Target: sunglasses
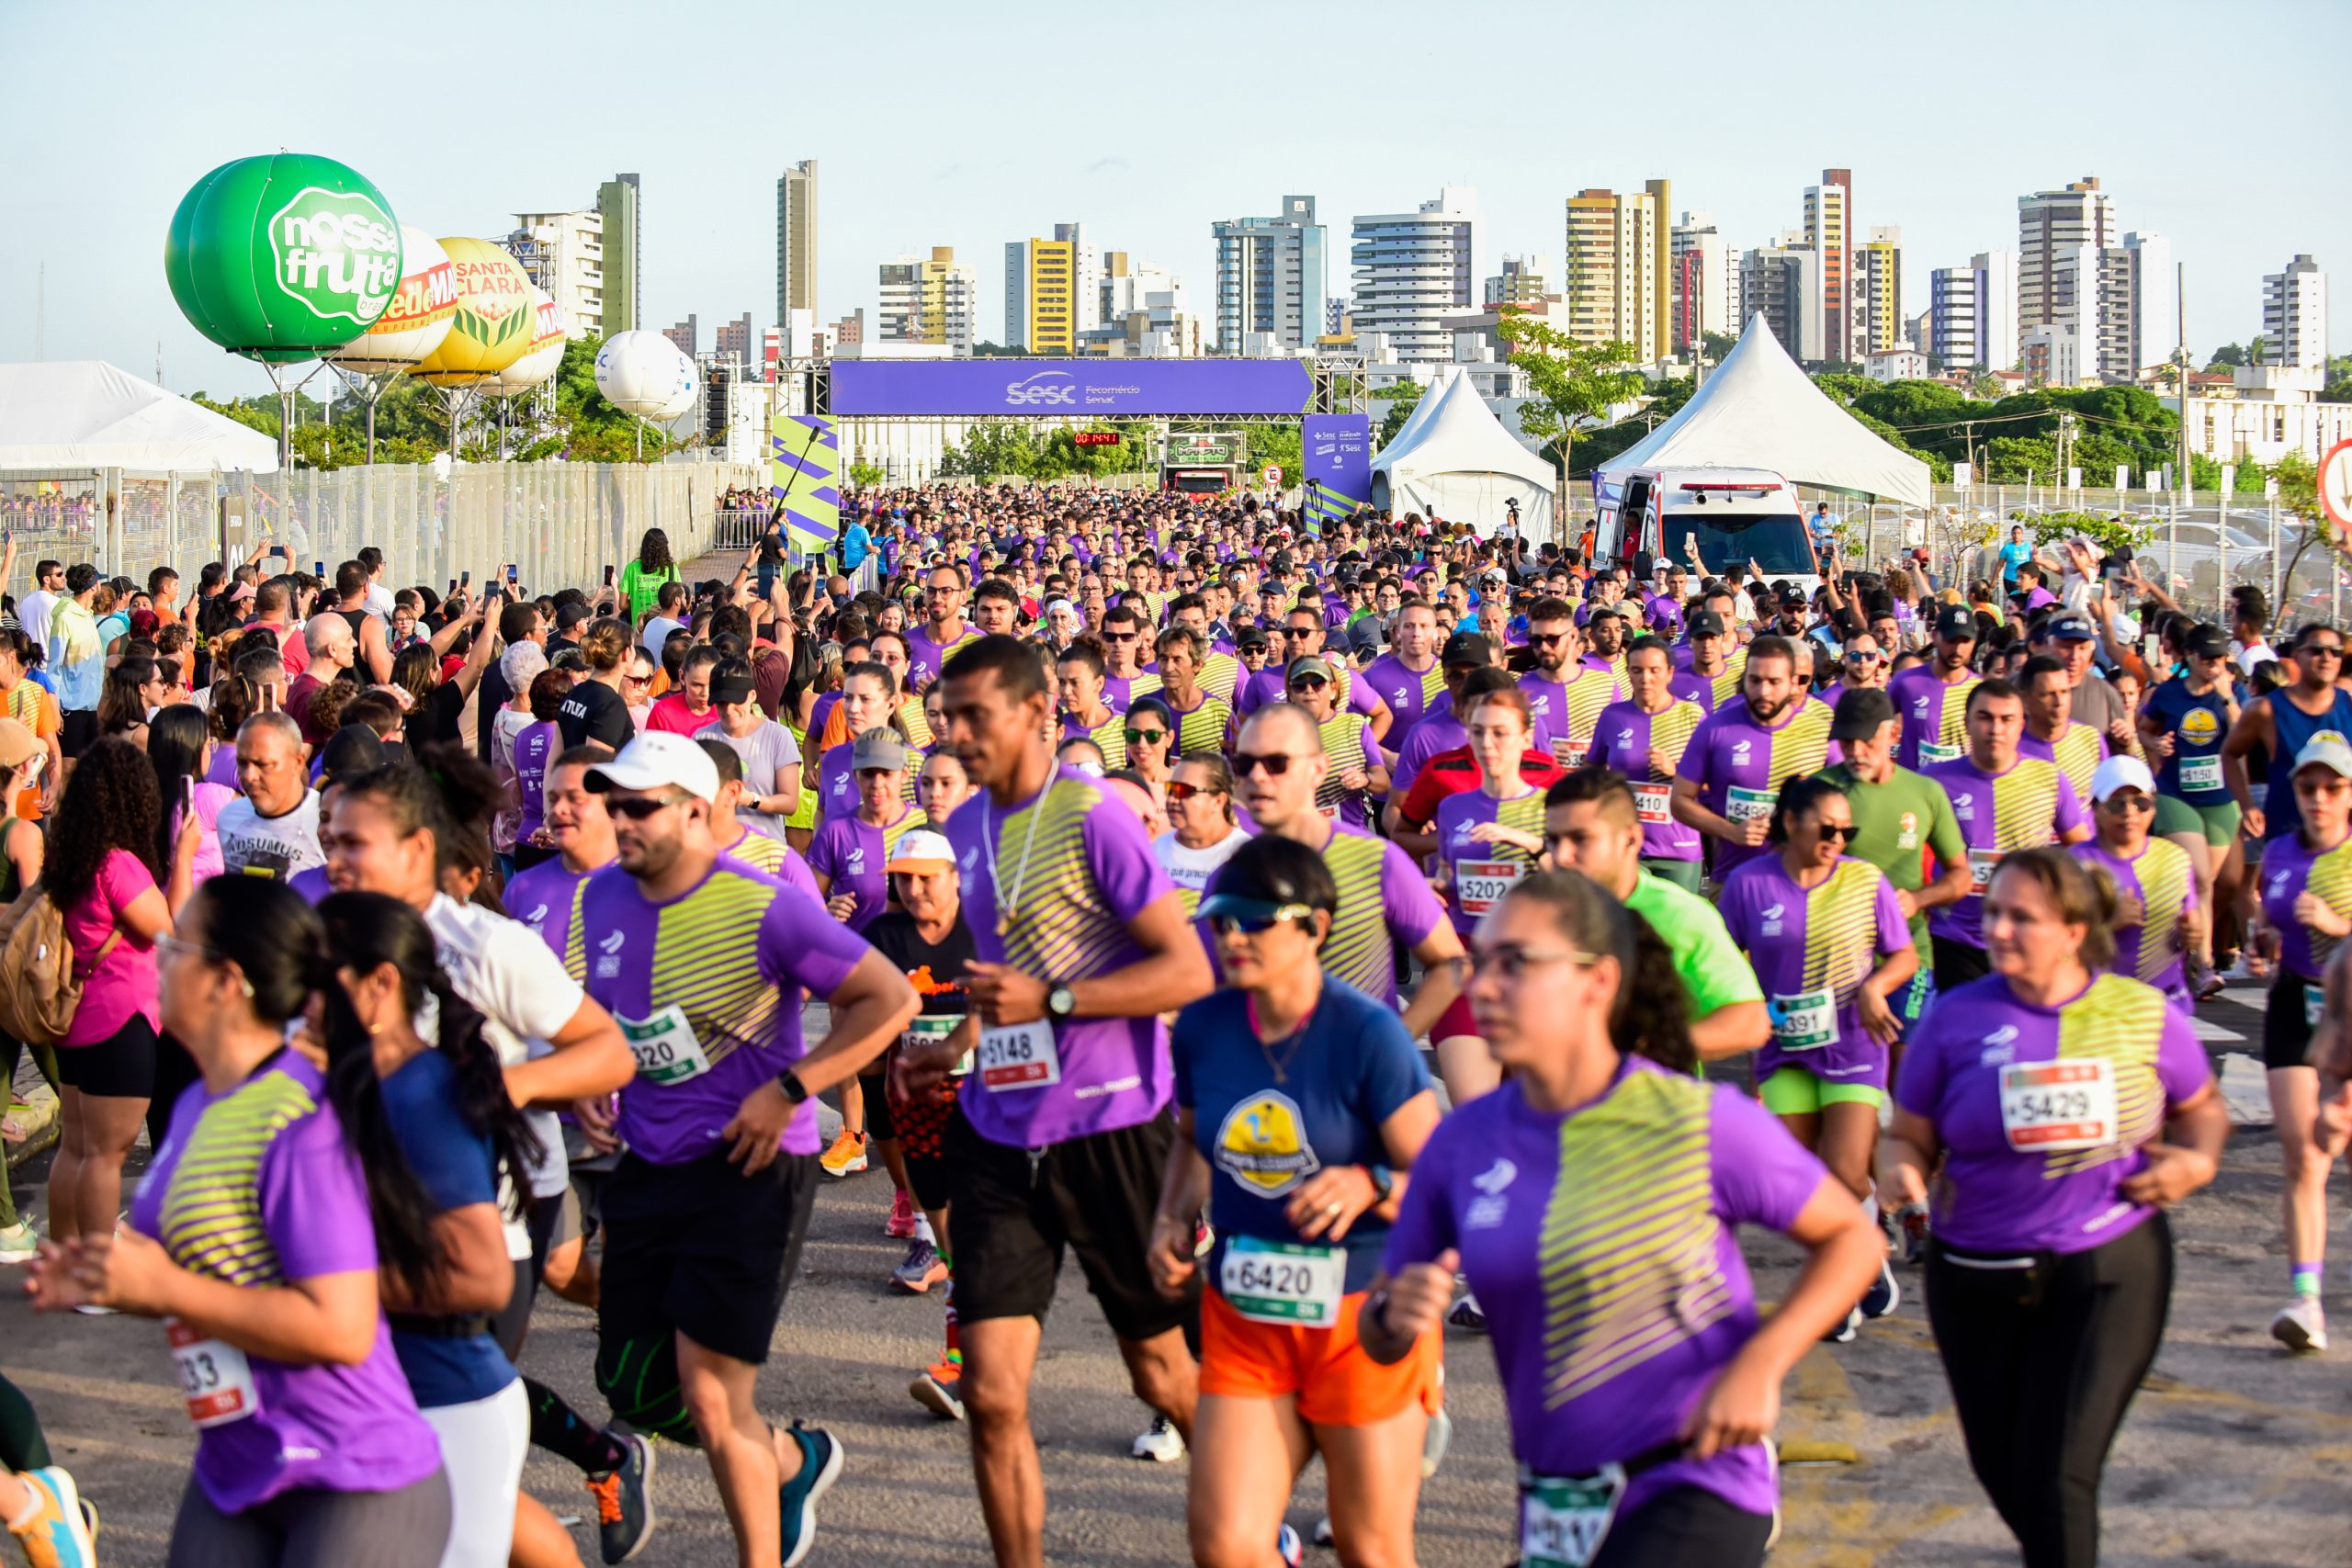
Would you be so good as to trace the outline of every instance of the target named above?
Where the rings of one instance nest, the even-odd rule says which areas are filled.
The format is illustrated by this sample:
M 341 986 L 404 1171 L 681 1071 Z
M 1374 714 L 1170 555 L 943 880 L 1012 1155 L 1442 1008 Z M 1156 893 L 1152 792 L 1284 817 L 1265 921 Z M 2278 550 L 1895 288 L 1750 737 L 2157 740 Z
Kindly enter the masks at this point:
M 1283 753 L 1258 754 L 1236 751 L 1231 758 L 1234 774 L 1244 779 L 1261 767 L 1269 777 L 1279 777 L 1288 772 L 1294 760 L 1290 755 Z
M 1305 675 L 1293 680 L 1288 683 L 1292 691 L 1309 691 L 1317 690 L 1327 687 L 1329 683 L 1324 677 L 1314 675 Z
M 2098 804 L 2104 809 L 2116 812 L 2154 812 L 2154 801 L 2135 792 L 2127 795 L 2120 790 Z
M 675 795 L 662 797 L 633 796 L 619 798 L 606 797 L 605 809 L 610 816 L 632 821 L 643 821 L 670 807 L 681 805 L 694 796 Z
M 2330 658 L 2340 659 L 2344 657 L 2344 649 L 2338 645 L 2319 645 L 2313 644 L 2296 650 L 2296 657 Z
M 1314 912 L 1309 907 L 1296 903 L 1274 904 L 1268 902 L 1254 908 L 1226 911 L 1208 917 L 1208 922 L 1213 931 L 1221 936 L 1237 933 L 1257 935 L 1285 920 L 1295 920 L 1302 924 L 1309 922 Z
M 1506 943 L 1470 955 L 1466 960 L 1470 975 L 1491 972 L 1507 980 L 1516 981 L 1532 968 L 1564 963 L 1589 965 L 1598 961 L 1595 955 L 1572 950 L 1551 953 L 1532 952 L 1517 945 Z
M 1107 631 L 1102 634 L 1103 640 L 1110 643 L 1128 643 L 1137 641 L 1139 633 L 1112 633 Z
M 1850 840 L 1857 831 L 1855 826 L 1823 823 L 1817 825 L 1815 830 L 1819 837 L 1825 839 L 1834 839 L 1841 842 Z
M 1885 661 L 1885 654 L 1876 651 L 1852 650 L 1846 653 L 1844 657 L 1849 662 L 1873 664 Z
M 1225 793 L 1208 786 L 1176 781 L 1171 781 L 1164 786 L 1166 797 L 1171 802 L 1181 802 L 1203 795 L 1213 795 Z
M 1170 739 L 1170 732 L 1164 729 L 1148 729 L 1141 730 L 1129 728 L 1123 731 L 1125 743 L 1131 746 L 1160 744 Z

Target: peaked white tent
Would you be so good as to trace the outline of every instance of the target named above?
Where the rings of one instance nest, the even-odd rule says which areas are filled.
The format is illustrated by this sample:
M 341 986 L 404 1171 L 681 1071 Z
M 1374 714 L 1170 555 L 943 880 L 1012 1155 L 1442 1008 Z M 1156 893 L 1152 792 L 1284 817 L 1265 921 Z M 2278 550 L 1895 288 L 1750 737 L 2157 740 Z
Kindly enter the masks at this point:
M 1550 462 L 1529 451 L 1502 426 L 1468 376 L 1460 376 L 1426 396 L 1402 431 L 1372 461 L 1373 504 L 1400 515 L 1410 511 L 1470 524 L 1482 536 L 1494 534 L 1507 521 L 1506 502 L 1517 501 L 1522 536 L 1532 538 L 1549 536 L 1558 470 Z
M 273 472 L 278 468 L 275 439 L 102 361 L 61 361 L 0 365 L 0 470 L 117 468 L 153 471 L 230 469 Z
M 1636 468 L 1709 466 L 1768 469 L 1803 485 L 1846 491 L 1926 507 L 1929 502 L 1930 470 L 1925 463 L 1900 451 L 1871 432 L 1816 387 L 1787 354 L 1760 314 L 1751 318 L 1736 346 L 1686 404 L 1643 440 L 1608 462 L 1594 477 L 1595 497 L 1604 509 L 1616 504 L 1624 474 Z

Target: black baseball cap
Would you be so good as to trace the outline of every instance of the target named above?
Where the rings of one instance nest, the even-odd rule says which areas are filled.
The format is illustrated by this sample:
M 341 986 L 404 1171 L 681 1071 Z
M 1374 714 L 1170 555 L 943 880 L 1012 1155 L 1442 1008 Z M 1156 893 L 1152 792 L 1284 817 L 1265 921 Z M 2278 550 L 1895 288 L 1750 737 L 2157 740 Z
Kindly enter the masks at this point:
M 1805 607 L 1809 601 L 1803 591 L 1792 586 L 1784 588 L 1779 593 L 1779 604 L 1782 609 Z
M 2094 641 L 2098 635 L 2087 616 L 2075 612 L 2066 612 L 2051 616 L 2041 626 L 2039 641 Z
M 1441 664 L 1484 666 L 1493 663 L 1491 644 L 1482 634 L 1472 632 L 1457 632 L 1447 638 L 1442 649 Z
M 1938 637 L 1959 640 L 1974 640 L 1979 637 L 1977 618 L 1973 611 L 1966 605 L 1948 605 L 1939 612 L 1935 620 L 1934 632 Z
M 1833 740 L 1843 741 L 1871 738 L 1885 724 L 1897 716 L 1891 700 L 1883 690 L 1866 687 L 1853 687 L 1841 693 L 1836 705 L 1830 736 Z
M 1262 628 L 1253 626 L 1240 627 L 1236 636 L 1236 649 L 1262 648 L 1268 646 L 1268 635 Z
M 2184 649 L 2192 656 L 2212 659 L 2228 657 L 2230 638 L 2217 626 L 2209 624 L 2196 626 L 2184 640 Z
M 1686 624 L 1687 629 L 1690 637 L 1724 635 L 1726 628 L 1721 613 L 1702 608 L 1690 613 Z

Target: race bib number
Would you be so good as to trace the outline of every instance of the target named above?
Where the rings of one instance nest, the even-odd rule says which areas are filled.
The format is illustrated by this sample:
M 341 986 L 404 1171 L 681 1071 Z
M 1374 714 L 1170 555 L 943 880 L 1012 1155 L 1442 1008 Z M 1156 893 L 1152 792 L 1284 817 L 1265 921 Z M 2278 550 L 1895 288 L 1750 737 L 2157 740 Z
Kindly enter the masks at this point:
M 2003 857 L 2004 852 L 1995 850 L 1972 848 L 1968 852 L 1971 879 L 1971 894 L 1981 897 L 1986 890 L 1991 877 Z
M 1918 764 L 1922 768 L 1955 761 L 1962 754 L 1963 748 L 1958 745 L 1939 745 L 1921 741 L 1918 750 Z
M 2178 766 L 2178 785 L 2185 791 L 2213 791 L 2224 787 L 2222 771 L 2222 761 L 2219 756 L 2181 758 Z
M 906 1032 L 906 1044 L 915 1047 L 923 1047 L 935 1044 L 948 1038 L 964 1021 L 965 1014 L 918 1015 L 910 1023 Z M 967 1076 L 973 1067 L 974 1052 L 967 1050 L 948 1070 L 951 1077 Z
M 1061 1066 L 1052 1026 L 1048 1021 L 1040 1020 L 1023 1023 L 983 1028 L 973 1055 L 984 1089 L 992 1091 L 1046 1087 L 1061 1081 Z
M 1347 1262 L 1345 1249 L 1268 1241 L 1250 1235 L 1227 1235 L 1218 1280 L 1220 1293 L 1238 1313 L 1249 1320 L 1285 1326 L 1329 1328 L 1336 1325 L 1344 1291 Z
M 1724 816 L 1731 821 L 1741 822 L 1770 818 L 1775 807 L 1778 792 L 1773 789 L 1757 789 L 1734 785 L 1728 787 Z
M 691 1029 L 682 1007 L 673 1004 L 640 1021 L 617 1018 L 635 1061 L 637 1077 L 650 1084 L 665 1086 L 690 1080 L 712 1070 L 710 1060 Z
M 1521 1482 L 1521 1568 L 1585 1568 L 1599 1552 L 1613 1522 L 1614 1512 L 1625 1486 L 1623 1466 L 1612 1464 L 1589 1480 L 1537 1477 Z
M 1563 767 L 1572 772 L 1585 767 L 1589 747 L 1589 740 L 1576 740 L 1555 737 L 1551 744 L 1555 760 Z
M 1530 869 L 1526 863 L 1498 861 L 1459 862 L 1456 867 L 1456 890 L 1464 914 L 1482 915 L 1489 911 Z
M 1794 1051 L 1816 1049 L 1834 1043 L 1838 1037 L 1837 1008 L 1833 992 L 1826 988 L 1791 995 L 1776 995 L 1771 998 L 1771 1013 L 1776 1042 L 1782 1050 Z
M 2307 1029 L 2315 1029 L 2324 1009 L 2324 982 L 2305 982 L 2303 996 L 2303 1014 Z
M 2042 1063 L 2013 1065 L 2001 1069 L 2001 1112 L 2006 1137 L 2011 1148 L 2022 1153 L 2064 1153 L 2103 1147 L 2117 1141 L 2117 1098 L 2112 1062 L 2100 1058 L 2074 1058 Z
M 1634 782 L 1631 787 L 1635 803 L 1639 820 L 1645 824 L 1669 824 L 1672 820 L 1670 809 L 1671 785 Z
M 178 1374 L 187 1415 L 198 1428 L 209 1428 L 249 1418 L 258 1410 L 258 1399 L 246 1353 L 220 1340 L 202 1337 L 175 1317 L 164 1320 L 167 1341 Z

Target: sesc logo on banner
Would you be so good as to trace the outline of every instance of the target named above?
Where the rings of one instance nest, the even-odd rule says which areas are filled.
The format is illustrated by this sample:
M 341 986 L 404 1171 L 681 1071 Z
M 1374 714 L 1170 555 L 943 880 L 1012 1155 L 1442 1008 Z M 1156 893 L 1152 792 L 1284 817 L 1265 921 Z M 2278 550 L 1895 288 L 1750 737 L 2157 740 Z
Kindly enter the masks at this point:
M 1076 402 L 1077 389 L 1074 378 L 1068 372 L 1044 371 L 1035 374 L 1024 380 L 1006 383 L 1006 402 L 1009 407 L 1045 404 L 1069 405 Z
M 396 294 L 400 282 L 401 242 L 393 217 L 368 197 L 307 186 L 271 218 L 267 231 L 276 278 L 282 290 L 319 317 L 349 319 L 365 328 L 378 320 Z

